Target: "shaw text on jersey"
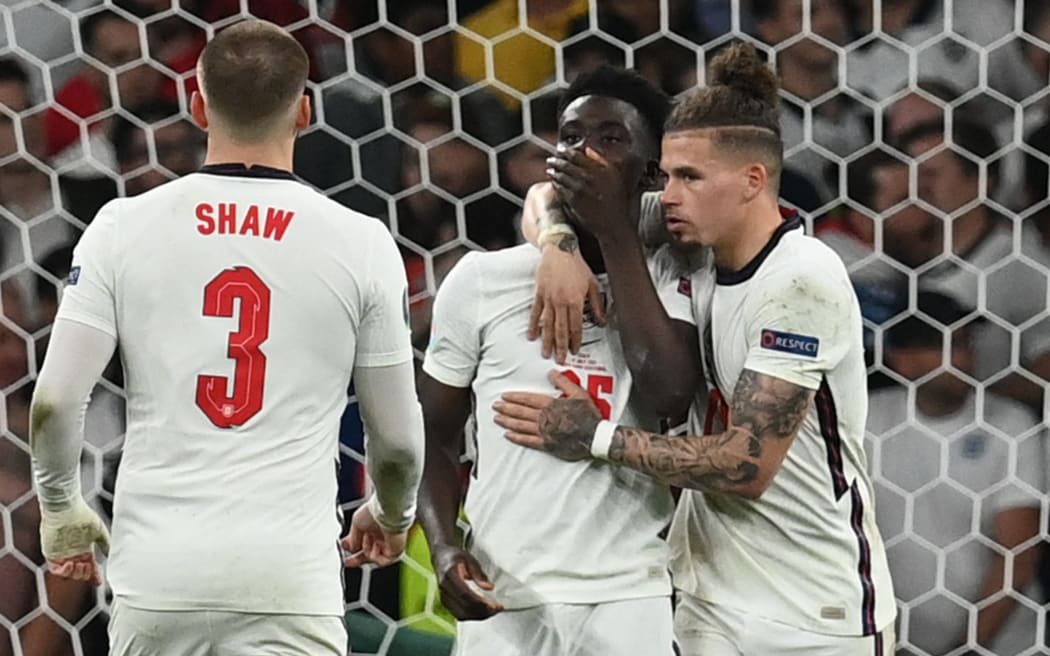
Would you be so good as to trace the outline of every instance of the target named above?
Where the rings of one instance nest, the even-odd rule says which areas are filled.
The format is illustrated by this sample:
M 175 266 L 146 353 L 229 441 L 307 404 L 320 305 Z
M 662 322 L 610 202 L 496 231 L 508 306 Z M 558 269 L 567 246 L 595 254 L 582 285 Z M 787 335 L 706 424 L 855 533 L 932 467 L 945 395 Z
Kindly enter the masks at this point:
M 294 211 L 267 207 L 263 215 L 263 209 L 254 204 L 243 206 L 239 209 L 237 203 L 219 203 L 215 205 L 208 203 L 199 203 L 196 208 L 195 213 L 199 223 L 197 229 L 201 235 L 222 234 L 234 234 L 255 236 L 281 241 L 294 215 Z

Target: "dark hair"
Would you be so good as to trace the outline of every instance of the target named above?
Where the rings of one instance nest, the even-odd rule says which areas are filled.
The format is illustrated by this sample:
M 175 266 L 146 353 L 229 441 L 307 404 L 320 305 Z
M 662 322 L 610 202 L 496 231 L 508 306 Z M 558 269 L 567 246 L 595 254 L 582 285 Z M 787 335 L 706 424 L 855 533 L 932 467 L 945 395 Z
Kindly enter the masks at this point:
M 110 135 L 117 161 L 122 163 L 127 161 L 131 155 L 131 149 L 134 136 L 141 128 L 135 123 L 122 115 L 117 115 Z M 144 123 L 150 125 L 180 114 L 180 109 L 177 104 L 165 102 L 154 102 L 128 110 Z
M 876 149 L 850 162 L 847 166 L 847 186 L 846 195 L 854 202 L 873 212 L 879 210 L 874 205 L 877 188 L 874 176 L 876 170 L 884 167 L 895 166 L 906 166 L 906 163 L 881 149 Z
M 941 348 L 944 334 L 938 324 L 949 326 L 970 316 L 973 312 L 962 305 L 953 297 L 935 291 L 918 291 L 915 308 L 924 315 L 913 313 L 886 330 L 885 339 L 887 346 L 894 348 Z M 962 326 L 966 327 L 985 320 L 978 316 Z
M 1050 121 L 1042 125 L 1025 138 L 1025 142 L 1034 153 L 1025 151 L 1024 158 L 1024 187 L 1027 195 L 1026 204 L 1037 204 L 1046 200 L 1050 194 L 1050 185 L 1047 180 L 1050 175 L 1050 166 L 1045 158 L 1050 158 Z
M 247 20 L 225 29 L 207 44 L 200 58 L 201 84 L 211 109 L 224 120 L 224 126 L 236 138 L 244 141 L 255 142 L 266 140 L 303 95 L 309 71 L 309 59 L 302 45 L 283 29 L 267 21 Z
M 780 14 L 781 10 L 782 0 L 751 0 L 750 5 L 750 12 L 755 22 L 761 22 L 776 19 Z
M 15 82 L 23 85 L 28 86 L 30 81 L 29 76 L 24 66 L 17 60 L 13 58 L 4 58 L 0 60 L 0 82 Z
M 41 268 L 62 282 L 69 273 L 72 259 L 73 248 L 71 244 L 57 247 L 46 254 L 40 261 Z M 43 277 L 38 275 L 36 279 L 37 284 L 36 289 L 38 300 L 57 303 L 57 289 L 55 285 Z
M 114 20 L 124 22 L 130 22 L 126 17 L 111 9 L 107 8 L 86 16 L 79 21 L 79 30 L 83 48 L 88 54 L 94 53 L 95 36 L 97 31 L 103 22 Z
M 970 157 L 986 161 L 988 174 L 988 192 L 992 193 L 998 184 L 999 159 L 987 161 L 999 148 L 994 136 L 988 128 L 969 119 L 956 117 L 952 125 L 952 143 L 971 156 L 967 157 L 952 150 L 968 175 L 972 177 L 978 177 L 980 168 Z M 928 121 L 914 126 L 899 137 L 896 147 L 904 152 L 917 142 L 932 137 L 944 139 L 946 131 L 941 121 Z
M 778 179 L 783 159 L 783 143 L 780 136 L 779 85 L 775 74 L 763 60 L 753 45 L 746 43 L 736 43 L 721 51 L 711 62 L 706 86 L 692 91 L 676 105 L 665 127 L 666 132 L 714 129 L 713 139 L 720 147 L 732 150 L 748 151 L 764 159 L 771 179 Z
M 619 99 L 633 106 L 639 113 L 645 122 L 651 136 L 658 145 L 663 135 L 663 127 L 670 110 L 671 102 L 669 96 L 655 86 L 635 71 L 604 65 L 593 71 L 580 75 L 563 94 L 558 107 L 559 117 L 573 101 L 584 96 L 593 95 Z

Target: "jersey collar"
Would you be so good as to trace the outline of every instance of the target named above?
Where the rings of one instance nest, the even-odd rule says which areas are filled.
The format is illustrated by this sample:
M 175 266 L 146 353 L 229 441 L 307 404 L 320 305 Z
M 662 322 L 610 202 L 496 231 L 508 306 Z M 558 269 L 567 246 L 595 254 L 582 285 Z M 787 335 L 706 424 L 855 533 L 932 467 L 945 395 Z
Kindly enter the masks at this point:
M 716 281 L 718 285 L 729 286 L 743 283 L 751 279 L 785 234 L 802 226 L 801 219 L 796 211 L 781 207 L 780 212 L 784 220 L 777 228 L 768 242 L 756 256 L 746 265 L 742 269 L 735 271 L 729 271 L 716 267 Z
M 298 179 L 292 172 L 262 165 L 253 165 L 249 167 L 242 163 L 222 163 L 202 166 L 199 170 L 200 173 L 238 177 L 280 179 L 297 181 Z

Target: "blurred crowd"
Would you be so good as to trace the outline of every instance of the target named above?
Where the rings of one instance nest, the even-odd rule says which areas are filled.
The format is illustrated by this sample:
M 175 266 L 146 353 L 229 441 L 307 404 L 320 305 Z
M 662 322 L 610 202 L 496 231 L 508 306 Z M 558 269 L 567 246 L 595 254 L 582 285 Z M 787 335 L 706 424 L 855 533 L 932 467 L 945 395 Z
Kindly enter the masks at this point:
M 721 46 L 743 37 L 764 45 L 781 75 L 786 166 L 781 195 L 847 263 L 863 307 L 871 368 L 869 452 L 878 484 L 878 512 L 902 606 L 902 653 L 946 654 L 969 636 L 997 654 L 1017 654 L 1045 639 L 1047 559 L 1040 556 L 1047 533 L 1046 381 L 1050 380 L 1050 98 L 1050 1 L 1020 0 L 464 0 L 247 0 L 250 14 L 288 27 L 310 54 L 315 123 L 298 141 L 295 173 L 341 203 L 385 221 L 398 238 L 411 284 L 413 339 L 420 350 L 427 344 L 430 296 L 459 256 L 471 248 L 497 249 L 520 242 L 520 203 L 529 185 L 545 179 L 545 158 L 557 140 L 558 91 L 581 73 L 607 63 L 631 66 L 674 96 L 703 82 L 703 63 Z M 7 426 L 0 440 L 0 505 L 4 510 L 0 548 L 0 653 L 53 654 L 71 653 L 74 634 L 91 654 L 103 643 L 102 594 L 42 574 L 26 444 L 33 375 L 40 363 L 77 236 L 102 204 L 114 197 L 138 194 L 199 167 L 205 140 L 185 111 L 208 26 L 218 29 L 240 19 L 241 0 L 0 0 L 0 382 Z M 104 491 L 120 446 L 123 419 L 119 363 L 115 363 L 90 405 L 83 476 L 88 490 Z M 424 610 L 418 586 L 392 578 L 386 600 L 375 602 L 394 618 Z M 351 426 L 343 443 L 360 446 Z

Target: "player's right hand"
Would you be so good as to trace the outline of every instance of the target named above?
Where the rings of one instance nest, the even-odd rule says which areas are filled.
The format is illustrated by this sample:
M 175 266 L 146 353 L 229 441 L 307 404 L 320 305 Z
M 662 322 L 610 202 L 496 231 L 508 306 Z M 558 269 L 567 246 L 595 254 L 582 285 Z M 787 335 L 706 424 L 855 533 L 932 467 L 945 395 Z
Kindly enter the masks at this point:
M 544 358 L 549 358 L 553 353 L 558 364 L 564 364 L 569 353 L 578 353 L 582 343 L 585 304 L 589 302 L 594 321 L 600 325 L 605 323 L 605 310 L 599 282 L 576 248 L 573 252 L 566 252 L 552 244 L 544 247 L 541 261 L 536 273 L 536 291 L 529 326 L 529 339 L 534 340 L 542 336 L 542 352 Z
M 47 560 L 48 571 L 58 577 L 80 581 L 90 581 L 97 586 L 104 581 L 95 554 L 95 545 L 99 546 L 103 554 L 108 554 L 110 535 L 102 519 L 82 498 L 78 498 L 69 509 L 58 511 L 41 511 L 40 535 L 42 552 Z
M 342 546 L 349 555 L 343 562 L 348 567 L 358 567 L 367 563 L 372 563 L 380 567 L 388 566 L 399 560 L 405 550 L 407 542 L 407 531 L 391 532 L 384 529 L 374 517 L 370 505 L 366 503 L 357 509 L 352 518 L 350 532 L 342 542 Z
M 438 579 L 442 602 L 457 620 L 465 621 L 486 619 L 504 610 L 502 605 L 481 593 L 479 590 L 491 591 L 495 588 L 475 558 L 466 551 L 456 546 L 432 546 L 432 562 Z

